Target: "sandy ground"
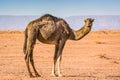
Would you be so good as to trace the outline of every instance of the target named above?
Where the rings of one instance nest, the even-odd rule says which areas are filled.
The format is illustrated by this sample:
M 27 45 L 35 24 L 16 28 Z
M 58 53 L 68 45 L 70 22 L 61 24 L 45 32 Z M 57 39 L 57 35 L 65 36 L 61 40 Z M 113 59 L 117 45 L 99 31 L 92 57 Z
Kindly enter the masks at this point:
M 22 49 L 23 45 L 24 37 L 23 31 L 0 31 L 0 80 L 120 80 L 120 32 L 119 30 L 115 31 L 105 30 L 101 30 L 103 31 L 94 31 L 90 32 L 87 36 L 82 39 L 78 41 L 70 41 L 68 40 L 66 44 L 63 52 L 63 56 L 61 66 L 62 72 L 64 76 L 65 77 L 52 77 L 51 74 L 51 70 L 53 62 L 54 45 L 51 45 L 43 44 L 37 41 L 34 51 L 34 59 L 37 70 L 41 75 L 43 77 L 31 78 L 29 77 L 24 59 L 24 55 Z

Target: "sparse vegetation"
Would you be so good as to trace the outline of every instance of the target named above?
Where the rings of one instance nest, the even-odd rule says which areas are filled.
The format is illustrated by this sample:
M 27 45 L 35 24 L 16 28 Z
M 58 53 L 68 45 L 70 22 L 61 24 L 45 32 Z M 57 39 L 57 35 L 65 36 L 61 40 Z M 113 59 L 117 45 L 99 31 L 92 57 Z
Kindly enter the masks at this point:
M 105 44 L 105 42 L 95 41 L 95 44 Z
M 105 55 L 107 54 L 102 54 L 97 56 L 99 56 L 99 58 L 104 59 L 108 59 L 106 60 L 111 59 Z

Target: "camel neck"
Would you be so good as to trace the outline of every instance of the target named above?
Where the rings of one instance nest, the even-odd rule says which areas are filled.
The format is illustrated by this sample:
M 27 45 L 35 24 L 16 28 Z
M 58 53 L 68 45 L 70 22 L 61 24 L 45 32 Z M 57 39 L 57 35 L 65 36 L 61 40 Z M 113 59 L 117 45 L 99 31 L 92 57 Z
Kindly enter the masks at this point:
M 75 31 L 76 30 L 72 30 L 72 32 L 70 36 L 70 40 L 79 40 L 89 33 L 91 29 L 92 28 L 85 25 L 80 29 Z

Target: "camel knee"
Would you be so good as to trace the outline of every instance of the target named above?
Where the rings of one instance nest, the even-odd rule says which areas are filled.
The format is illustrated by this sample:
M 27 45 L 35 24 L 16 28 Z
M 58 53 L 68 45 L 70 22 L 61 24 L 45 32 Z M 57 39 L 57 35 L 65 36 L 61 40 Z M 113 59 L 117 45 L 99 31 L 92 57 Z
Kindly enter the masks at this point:
M 27 56 L 26 54 L 24 58 L 25 60 L 26 62 Z
M 56 57 L 52 58 L 55 60 L 58 58 Z
M 33 62 L 33 59 L 34 58 L 30 57 L 30 62 L 34 63 Z
M 24 58 L 26 62 L 28 59 L 29 61 L 29 57 L 28 53 L 26 53 Z

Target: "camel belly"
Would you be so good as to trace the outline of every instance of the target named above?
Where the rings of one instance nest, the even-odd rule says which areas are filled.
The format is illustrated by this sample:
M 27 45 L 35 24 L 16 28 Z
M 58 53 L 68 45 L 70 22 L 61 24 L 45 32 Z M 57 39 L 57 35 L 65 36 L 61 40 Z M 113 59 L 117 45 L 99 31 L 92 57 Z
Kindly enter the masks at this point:
M 41 42 L 47 44 L 55 44 L 57 42 L 53 41 L 45 40 L 41 40 L 37 39 Z
M 59 37 L 57 36 L 53 36 L 47 39 L 45 39 L 40 35 L 36 38 L 41 42 L 47 44 L 55 44 Z

